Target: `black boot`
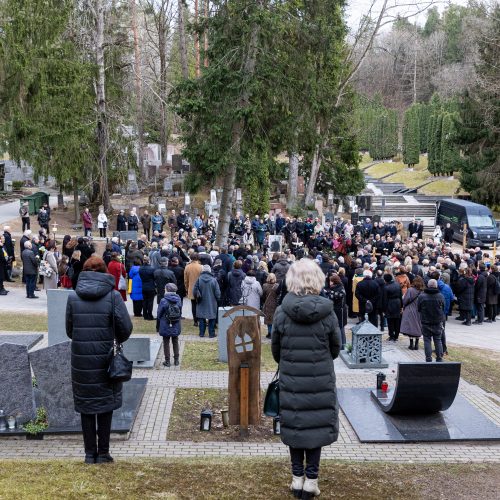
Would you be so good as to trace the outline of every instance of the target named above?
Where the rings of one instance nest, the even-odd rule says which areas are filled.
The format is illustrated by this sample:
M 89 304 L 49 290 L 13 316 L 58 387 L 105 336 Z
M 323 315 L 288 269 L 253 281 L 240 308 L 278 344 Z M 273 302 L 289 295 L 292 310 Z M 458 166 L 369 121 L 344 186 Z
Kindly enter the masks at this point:
M 419 346 L 419 339 L 417 339 L 419 338 L 415 339 L 415 342 L 413 350 L 418 350 Z
M 408 347 L 408 349 L 413 350 L 414 348 L 414 342 L 412 338 L 410 338 L 410 343 Z
M 96 454 L 90 453 L 86 453 L 84 463 L 87 464 L 95 464 L 96 462 Z
M 100 454 L 97 456 L 96 461 L 95 463 L 99 464 L 110 463 L 114 462 L 114 460 L 112 456 L 108 453 L 106 454 Z

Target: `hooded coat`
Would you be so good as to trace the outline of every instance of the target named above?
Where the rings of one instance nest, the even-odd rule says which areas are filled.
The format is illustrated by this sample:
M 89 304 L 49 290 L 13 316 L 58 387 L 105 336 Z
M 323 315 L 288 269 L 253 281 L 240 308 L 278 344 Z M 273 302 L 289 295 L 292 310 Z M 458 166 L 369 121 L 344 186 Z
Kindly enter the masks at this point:
M 260 303 L 263 292 L 262 288 L 259 282 L 257 281 L 255 276 L 246 276 L 241 284 L 241 303 L 248 306 L 260 309 Z
M 178 336 L 181 332 L 181 321 L 175 321 L 170 324 L 166 316 L 167 309 L 170 304 L 177 305 L 182 312 L 182 304 L 181 299 L 177 293 L 167 292 L 161 300 L 158 307 L 157 318 L 157 330 L 162 337 L 171 337 Z
M 336 380 L 333 361 L 338 356 L 341 345 L 341 338 L 337 318 L 333 309 L 333 303 L 328 299 L 315 295 L 298 296 L 289 292 L 276 311 L 273 324 L 272 341 L 272 353 L 275 361 L 279 363 L 280 375 L 279 383 L 280 397 L 281 438 L 284 444 L 294 448 L 310 449 L 326 446 L 338 439 L 338 404 L 336 394 Z
M 195 284 L 193 290 L 194 297 L 201 297 L 197 304 L 196 313 L 197 318 L 202 319 L 214 319 L 217 317 L 218 307 L 218 302 L 221 297 L 220 289 L 217 281 L 210 272 L 202 272 Z
M 422 292 L 413 287 L 410 287 L 405 295 L 403 299 L 403 311 L 400 330 L 402 334 L 412 337 L 421 337 L 422 331 L 420 316 L 418 310 L 418 297 Z
M 133 326 L 128 312 L 120 294 L 114 290 L 115 281 L 112 275 L 89 271 L 80 272 L 75 294 L 68 298 L 66 310 L 66 334 L 72 340 L 71 353 L 72 380 L 75 411 L 85 414 L 98 414 L 110 412 L 122 406 L 122 383 L 109 381 L 108 371 L 110 356 L 115 336 L 119 343 L 125 342 L 130 336 Z

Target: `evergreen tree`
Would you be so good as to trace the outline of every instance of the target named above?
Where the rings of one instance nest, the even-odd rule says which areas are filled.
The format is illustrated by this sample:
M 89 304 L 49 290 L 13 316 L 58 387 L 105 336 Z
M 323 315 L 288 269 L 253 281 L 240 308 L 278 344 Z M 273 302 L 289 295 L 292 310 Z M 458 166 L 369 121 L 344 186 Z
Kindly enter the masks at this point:
M 430 114 L 429 116 L 430 108 L 427 104 L 422 103 L 417 105 L 418 113 L 419 130 L 420 142 L 420 152 L 425 154 L 428 150 L 428 146 L 427 142 L 428 138 L 428 133 Z
M 413 166 L 419 163 L 420 141 L 419 116 L 419 110 L 418 105 L 414 105 L 407 109 L 404 116 L 403 131 L 403 163 L 409 166 Z
M 458 148 L 455 143 L 456 139 L 456 128 L 455 124 L 457 119 L 457 115 L 452 113 L 446 113 L 443 115 L 442 126 L 441 155 L 442 173 L 449 175 L 452 175 L 454 171 L 458 171 L 461 165 L 460 153 Z
M 461 104 L 459 116 L 456 126 L 456 142 L 462 149 L 464 157 L 461 167 L 460 176 L 461 186 L 470 193 L 475 200 L 491 205 L 500 205 L 500 99 L 498 89 L 498 83 L 500 79 L 500 67 L 498 63 L 500 59 L 500 8 L 497 4 L 489 13 L 489 27 L 479 41 L 479 62 L 476 68 L 478 79 L 477 87 L 464 96 Z

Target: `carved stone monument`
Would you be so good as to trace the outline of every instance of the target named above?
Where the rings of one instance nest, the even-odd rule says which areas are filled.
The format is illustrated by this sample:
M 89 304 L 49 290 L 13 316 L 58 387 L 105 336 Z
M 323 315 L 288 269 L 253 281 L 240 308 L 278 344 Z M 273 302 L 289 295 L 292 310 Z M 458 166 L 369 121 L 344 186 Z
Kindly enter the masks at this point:
M 79 426 L 81 421 L 80 415 L 74 411 L 74 406 L 71 376 L 71 342 L 69 340 L 46 348 L 31 352 L 29 357 L 40 393 L 40 405 L 46 408 L 50 427 L 54 429 Z
M 261 413 L 260 378 L 261 348 L 260 325 L 259 319 L 262 313 L 256 309 L 246 306 L 237 306 L 225 313 L 226 317 L 233 314 L 237 311 L 244 311 L 253 313 L 235 317 L 227 333 L 227 346 L 229 365 L 229 381 L 228 385 L 229 399 L 229 425 L 239 425 L 243 427 L 250 425 L 259 425 Z
M 66 309 L 67 301 L 70 296 L 75 294 L 75 290 L 61 289 L 51 289 L 47 291 L 48 328 L 48 345 L 51 346 L 68 340 L 65 321 Z
M 23 424 L 35 417 L 35 407 L 31 371 L 28 356 L 28 348 L 24 345 L 20 345 L 5 343 L 0 344 L 0 407 L 5 413 L 5 415 L 15 415 L 19 424 Z

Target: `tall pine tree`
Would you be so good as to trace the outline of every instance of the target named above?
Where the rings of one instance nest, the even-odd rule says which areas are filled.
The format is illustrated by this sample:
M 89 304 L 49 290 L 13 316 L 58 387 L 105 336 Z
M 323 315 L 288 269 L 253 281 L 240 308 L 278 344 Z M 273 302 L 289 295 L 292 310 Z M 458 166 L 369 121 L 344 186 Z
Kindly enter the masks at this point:
M 419 110 L 418 105 L 414 105 L 407 109 L 404 116 L 403 131 L 403 163 L 409 166 L 413 166 L 419 163 L 420 141 Z

